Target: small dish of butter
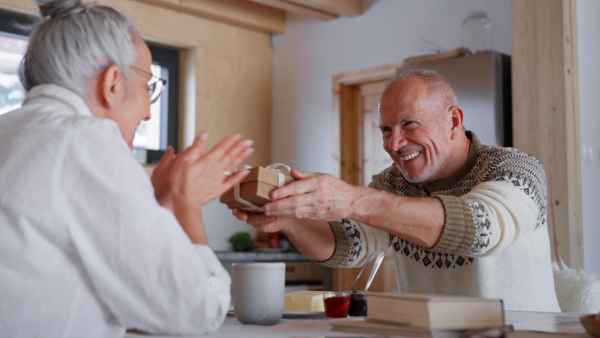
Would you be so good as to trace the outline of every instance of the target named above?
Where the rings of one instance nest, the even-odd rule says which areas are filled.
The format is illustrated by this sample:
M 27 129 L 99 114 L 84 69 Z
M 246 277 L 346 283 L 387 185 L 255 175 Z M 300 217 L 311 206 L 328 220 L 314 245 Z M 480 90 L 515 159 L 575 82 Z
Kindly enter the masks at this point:
M 285 294 L 283 318 L 321 318 L 325 316 L 324 309 L 323 295 L 321 291 L 300 290 L 291 292 Z

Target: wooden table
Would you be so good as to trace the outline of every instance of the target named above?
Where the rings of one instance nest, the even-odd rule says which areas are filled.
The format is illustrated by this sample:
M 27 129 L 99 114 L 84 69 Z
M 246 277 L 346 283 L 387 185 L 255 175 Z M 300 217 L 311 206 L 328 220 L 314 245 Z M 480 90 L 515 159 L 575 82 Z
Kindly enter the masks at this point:
M 202 336 L 206 338 L 225 338 L 300 337 L 382 337 L 382 335 L 339 332 L 331 331 L 328 319 L 281 319 L 279 323 L 271 326 L 243 325 L 234 316 L 228 316 L 218 331 Z M 556 313 L 534 312 L 505 311 L 505 319 L 507 324 L 513 325 L 515 331 L 507 333 L 506 338 L 557 338 L 561 337 L 580 338 L 593 338 L 587 334 L 578 318 L 586 314 L 576 313 Z M 147 338 L 148 336 L 130 333 L 125 336 L 131 338 Z M 182 336 L 150 336 L 154 338 L 173 338 Z

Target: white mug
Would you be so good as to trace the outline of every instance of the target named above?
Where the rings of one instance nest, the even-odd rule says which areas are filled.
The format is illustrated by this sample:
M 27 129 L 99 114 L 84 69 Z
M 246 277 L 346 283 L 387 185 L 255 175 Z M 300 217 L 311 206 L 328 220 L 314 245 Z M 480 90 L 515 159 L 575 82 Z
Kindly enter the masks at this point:
M 283 313 L 285 293 L 285 263 L 260 262 L 262 263 L 233 263 L 232 268 L 233 292 L 234 313 L 237 319 L 244 324 L 272 325 L 278 322 Z

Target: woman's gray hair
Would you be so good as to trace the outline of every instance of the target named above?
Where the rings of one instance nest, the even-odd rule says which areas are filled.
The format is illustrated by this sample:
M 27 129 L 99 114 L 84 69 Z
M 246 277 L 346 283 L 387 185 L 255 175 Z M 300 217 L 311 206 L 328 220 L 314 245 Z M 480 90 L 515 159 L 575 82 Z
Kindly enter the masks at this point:
M 114 64 L 127 75 L 136 57 L 134 42 L 139 36 L 137 29 L 129 19 L 115 9 L 93 3 L 84 5 L 80 0 L 33 0 L 39 6 L 42 17 L 30 26 L 29 44 L 20 68 L 21 81 L 27 91 L 39 84 L 56 84 L 71 90 L 83 97 L 87 87 L 87 80 L 103 66 Z

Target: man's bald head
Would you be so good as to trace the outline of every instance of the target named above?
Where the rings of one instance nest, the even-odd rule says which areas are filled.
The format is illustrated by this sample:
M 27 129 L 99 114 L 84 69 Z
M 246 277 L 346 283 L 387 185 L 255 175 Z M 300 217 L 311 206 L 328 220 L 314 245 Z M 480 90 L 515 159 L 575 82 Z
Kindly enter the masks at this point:
M 407 94 L 409 88 L 418 87 L 426 91 L 428 101 L 437 105 L 445 111 L 447 107 L 458 105 L 456 95 L 453 89 L 445 78 L 440 74 L 431 70 L 413 69 L 400 72 L 393 78 L 389 81 L 383 93 L 382 97 L 392 94 L 397 94 L 392 96 Z

